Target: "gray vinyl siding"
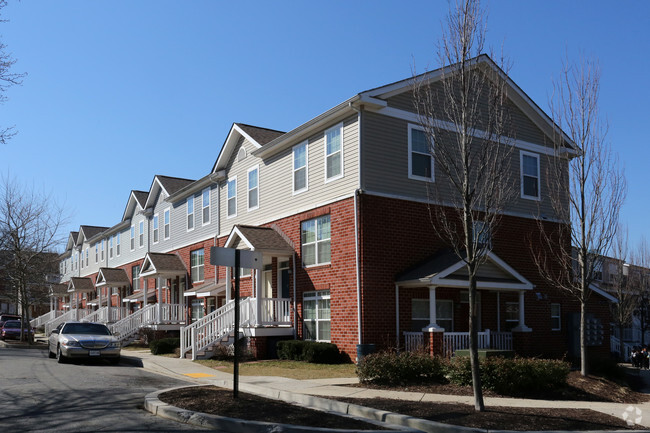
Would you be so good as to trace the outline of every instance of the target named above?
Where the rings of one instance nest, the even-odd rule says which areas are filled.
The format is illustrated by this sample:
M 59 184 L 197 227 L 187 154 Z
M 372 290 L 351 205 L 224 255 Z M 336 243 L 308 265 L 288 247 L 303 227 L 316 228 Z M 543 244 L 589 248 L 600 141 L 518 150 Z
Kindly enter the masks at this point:
M 325 183 L 325 143 L 324 132 L 341 122 L 328 125 L 308 138 L 308 190 L 297 194 L 293 195 L 293 146 L 263 160 L 252 155 L 255 146 L 242 138 L 226 167 L 227 179 L 220 183 L 221 193 L 221 235 L 227 235 L 234 224 L 259 225 L 316 207 L 320 204 L 333 201 L 339 198 L 352 196 L 359 184 L 358 125 L 358 117 L 355 115 L 343 120 L 343 177 Z M 259 208 L 248 211 L 248 170 L 259 164 Z M 227 213 L 227 180 L 237 176 L 237 216 L 228 218 Z M 237 160 L 238 150 L 242 146 L 247 150 L 247 157 L 242 161 Z
M 364 124 L 362 174 L 362 188 L 370 192 L 418 200 L 427 200 L 449 202 L 452 192 L 448 181 L 434 162 L 434 174 L 435 182 L 425 182 L 408 178 L 408 121 L 372 113 L 363 113 Z M 549 161 L 547 155 L 540 155 L 540 180 L 541 200 L 522 199 L 520 193 L 520 150 L 515 148 L 511 155 L 512 179 L 515 183 L 516 197 L 506 209 L 507 212 L 530 216 L 540 214 L 553 218 L 555 214 L 547 194 L 546 182 L 544 176 L 548 169 Z

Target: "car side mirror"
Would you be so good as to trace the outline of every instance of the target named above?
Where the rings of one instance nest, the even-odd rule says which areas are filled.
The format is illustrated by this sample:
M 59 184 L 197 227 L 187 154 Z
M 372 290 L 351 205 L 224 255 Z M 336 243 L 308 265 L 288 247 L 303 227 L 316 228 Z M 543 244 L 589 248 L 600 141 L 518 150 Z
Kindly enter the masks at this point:
M 52 331 L 50 335 L 55 334 L 59 334 L 59 333 L 58 329 L 56 329 Z

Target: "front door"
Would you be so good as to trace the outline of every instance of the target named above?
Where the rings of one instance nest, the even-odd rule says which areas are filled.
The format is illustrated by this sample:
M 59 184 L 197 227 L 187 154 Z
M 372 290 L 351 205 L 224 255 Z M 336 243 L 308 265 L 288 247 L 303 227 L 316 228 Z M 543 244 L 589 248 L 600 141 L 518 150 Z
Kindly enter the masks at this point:
M 272 285 L 272 272 L 271 265 L 265 265 L 263 273 L 263 298 L 265 299 L 264 303 L 262 307 L 262 313 L 264 316 L 263 321 L 275 321 L 273 303 L 270 299 L 273 298 Z

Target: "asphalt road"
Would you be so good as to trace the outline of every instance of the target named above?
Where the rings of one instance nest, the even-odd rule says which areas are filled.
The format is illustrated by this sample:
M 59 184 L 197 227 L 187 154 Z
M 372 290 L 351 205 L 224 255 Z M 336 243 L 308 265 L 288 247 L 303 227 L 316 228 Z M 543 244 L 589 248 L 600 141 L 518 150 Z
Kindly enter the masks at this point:
M 154 416 L 142 408 L 145 395 L 150 392 L 187 383 L 151 373 L 123 362 L 116 366 L 100 361 L 59 364 L 53 359 L 49 359 L 46 350 L 9 348 L 0 347 L 0 432 L 151 432 L 206 431 L 199 428 Z

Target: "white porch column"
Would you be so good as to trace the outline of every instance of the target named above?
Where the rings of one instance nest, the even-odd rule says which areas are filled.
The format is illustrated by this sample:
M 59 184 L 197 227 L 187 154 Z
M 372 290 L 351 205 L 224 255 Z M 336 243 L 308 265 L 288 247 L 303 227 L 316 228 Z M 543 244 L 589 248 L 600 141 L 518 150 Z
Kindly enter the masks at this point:
M 106 301 L 107 305 L 107 313 L 108 321 L 112 323 L 113 322 L 112 307 L 112 288 L 108 286 L 107 291 L 107 297 Z
M 262 308 L 262 300 L 260 294 L 260 273 L 261 273 L 259 269 L 254 269 L 255 275 L 255 286 L 256 308 L 256 325 L 259 325 L 260 323 Z
M 147 301 L 148 283 L 148 278 L 145 278 L 144 281 L 143 299 L 143 303 L 142 308 L 146 307 L 147 305 Z
M 75 298 L 75 320 L 78 321 L 79 319 L 79 298 L 78 293 L 75 293 L 74 300 Z
M 525 325 L 525 318 L 524 297 L 525 291 L 521 290 L 523 291 L 519 291 L 519 324 L 512 331 L 519 332 L 530 332 L 533 330 Z
M 162 279 L 161 277 L 157 277 L 157 313 L 158 323 L 162 323 Z
M 226 267 L 226 277 L 225 275 L 226 283 L 226 303 L 230 301 L 231 299 L 231 288 L 232 290 L 231 284 L 232 286 L 231 279 L 231 269 L 230 267 Z
M 430 331 L 428 332 L 437 331 L 444 331 L 444 329 L 437 325 L 436 308 L 436 286 L 429 286 L 430 315 L 430 324 L 422 330 L 425 331 Z
M 54 311 L 54 296 L 51 296 L 50 299 L 50 312 Z
M 102 289 L 100 286 L 98 289 L 98 297 L 97 295 L 98 303 L 98 309 L 101 309 L 102 307 Z M 110 320 L 110 315 L 109 317 L 109 322 Z

